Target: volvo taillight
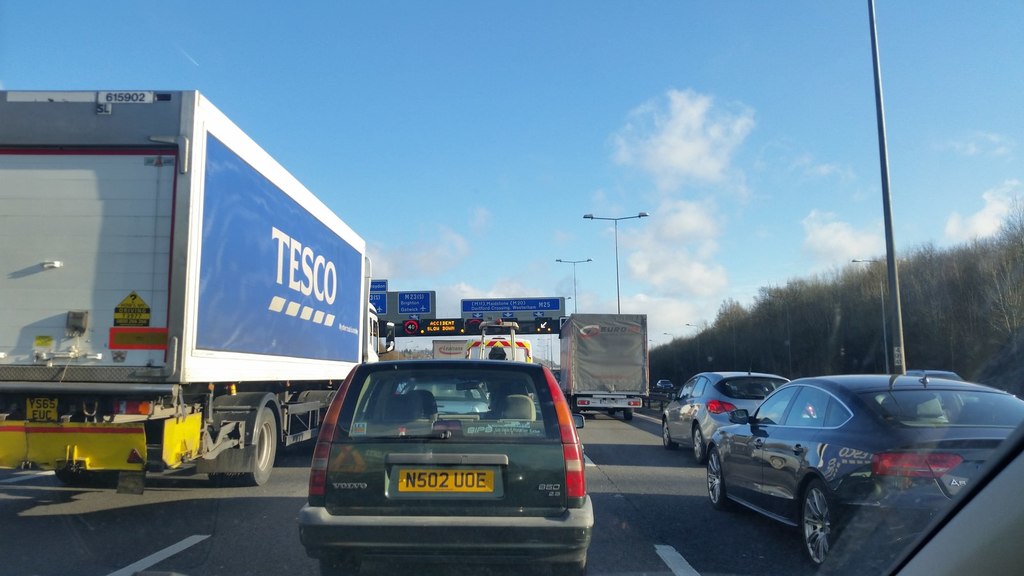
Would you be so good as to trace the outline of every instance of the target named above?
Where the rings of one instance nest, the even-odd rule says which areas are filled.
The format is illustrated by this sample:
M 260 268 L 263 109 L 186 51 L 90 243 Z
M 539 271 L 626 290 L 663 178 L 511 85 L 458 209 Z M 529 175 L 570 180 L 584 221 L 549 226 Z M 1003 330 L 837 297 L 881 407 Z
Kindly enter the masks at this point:
M 563 449 L 566 471 L 566 493 L 568 498 L 573 499 L 582 499 L 586 497 L 585 463 L 583 459 L 582 451 L 579 444 L 563 444 Z
M 566 494 L 570 502 L 570 506 L 581 506 L 587 494 L 585 474 L 585 465 L 582 448 L 575 425 L 570 408 L 558 384 L 551 373 L 547 371 L 547 379 L 550 392 L 554 401 L 563 449 L 563 456 L 565 468 L 565 478 Z
M 315 447 L 311 463 L 308 490 L 308 504 L 322 506 L 324 502 L 326 479 L 331 443 L 318 441 Z
M 318 435 L 311 462 L 308 490 L 308 504 L 314 506 L 324 506 L 324 501 L 327 472 L 332 444 L 335 438 L 338 420 L 343 399 L 348 389 L 354 371 L 353 369 L 335 396 L 324 417 Z

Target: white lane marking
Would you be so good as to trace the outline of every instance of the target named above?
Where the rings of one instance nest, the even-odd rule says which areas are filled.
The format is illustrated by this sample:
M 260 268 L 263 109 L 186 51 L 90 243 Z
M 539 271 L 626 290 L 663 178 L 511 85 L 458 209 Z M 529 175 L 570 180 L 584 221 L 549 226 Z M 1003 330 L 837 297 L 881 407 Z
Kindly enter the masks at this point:
M 12 484 L 36 479 L 44 476 L 53 475 L 54 471 L 44 471 L 35 473 L 17 475 L 0 481 L 0 484 Z
M 200 542 L 210 537 L 210 535 L 193 535 L 169 547 L 148 556 L 134 563 L 108 575 L 109 576 L 131 576 L 156 564 Z
M 638 417 L 642 419 L 648 420 L 648 421 L 660 424 L 661 422 L 660 417 L 658 418 L 645 414 L 634 412 L 634 417 Z
M 584 455 L 585 466 L 596 466 L 596 464 L 586 455 Z
M 675 576 L 699 576 L 699 574 L 672 546 L 664 545 L 655 545 L 656 554 L 658 554 Z

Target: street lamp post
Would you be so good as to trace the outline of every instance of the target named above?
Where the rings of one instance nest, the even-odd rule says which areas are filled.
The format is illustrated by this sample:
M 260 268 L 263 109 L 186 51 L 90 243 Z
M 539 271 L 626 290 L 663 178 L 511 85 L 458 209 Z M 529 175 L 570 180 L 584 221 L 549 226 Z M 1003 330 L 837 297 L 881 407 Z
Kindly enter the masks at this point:
M 583 216 L 584 219 L 599 220 L 606 220 L 613 221 L 614 225 L 615 249 L 616 282 L 617 302 L 617 313 L 621 313 L 621 301 L 620 294 L 619 271 L 618 245 L 617 240 L 617 224 L 619 220 L 648 217 L 650 215 L 646 212 L 640 212 L 636 215 L 623 217 L 598 217 L 588 213 Z
M 687 323 L 686 326 L 693 327 L 697 330 L 696 332 L 697 354 L 697 373 L 701 372 L 702 362 L 701 354 L 700 349 L 700 334 L 701 328 L 693 324 Z
M 899 375 L 906 373 L 902 316 L 902 309 L 900 297 L 898 269 L 895 251 L 887 151 L 881 71 L 876 26 L 874 0 L 868 0 L 868 8 L 874 77 L 876 112 L 880 161 L 887 271 L 891 318 L 891 332 L 893 345 L 892 368 L 890 373 Z
M 556 262 L 572 264 L 573 270 L 573 291 L 574 313 L 578 312 L 578 300 L 576 288 L 577 288 L 576 277 L 576 264 L 583 263 L 592 262 L 592 258 L 588 258 L 585 260 L 572 260 L 556 259 Z
M 680 368 L 679 357 L 673 353 L 670 357 L 672 358 L 672 382 L 681 384 L 684 380 Z M 670 337 L 672 343 L 677 337 L 674 333 L 663 332 L 663 334 Z
M 889 357 L 887 331 L 888 332 L 885 310 L 885 302 L 884 279 L 879 280 L 880 291 L 881 313 L 881 319 L 883 342 L 883 346 L 885 361 L 884 373 L 889 374 Z M 853 259 L 852 262 L 857 263 L 876 263 L 880 261 L 872 259 Z

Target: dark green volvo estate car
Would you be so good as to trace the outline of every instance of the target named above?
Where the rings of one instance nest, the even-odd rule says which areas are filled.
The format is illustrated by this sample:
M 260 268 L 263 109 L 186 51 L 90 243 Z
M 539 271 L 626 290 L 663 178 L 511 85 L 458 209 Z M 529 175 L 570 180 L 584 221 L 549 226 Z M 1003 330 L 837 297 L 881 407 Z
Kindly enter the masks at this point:
M 309 555 L 320 560 L 322 574 L 347 573 L 365 559 L 390 559 L 464 562 L 470 560 L 509 564 L 549 564 L 554 574 L 583 574 L 594 521 L 593 509 L 586 487 L 583 451 L 575 428 L 583 425 L 582 417 L 573 416 L 551 372 L 543 366 L 511 361 L 423 360 L 370 363 L 355 368 L 334 400 L 324 420 L 312 460 L 308 501 L 300 513 L 300 538 Z

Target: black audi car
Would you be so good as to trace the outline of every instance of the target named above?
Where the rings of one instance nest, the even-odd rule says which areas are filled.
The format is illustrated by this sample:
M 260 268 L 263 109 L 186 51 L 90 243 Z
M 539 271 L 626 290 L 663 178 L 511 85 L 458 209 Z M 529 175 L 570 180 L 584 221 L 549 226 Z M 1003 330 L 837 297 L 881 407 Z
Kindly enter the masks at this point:
M 909 538 L 923 529 L 974 479 L 988 456 L 1024 419 L 1024 402 L 1006 392 L 978 384 L 918 376 L 848 375 L 797 379 L 778 388 L 751 414 L 746 409 L 730 412 L 731 425 L 720 428 L 711 439 L 707 470 L 709 502 L 719 510 L 739 504 L 798 529 L 806 557 L 815 565 L 823 564 L 846 528 L 852 530 L 859 525 L 880 526 L 879 522 L 857 522 L 865 516 L 886 518 L 883 524 L 891 534 L 875 534 L 880 545 Z

